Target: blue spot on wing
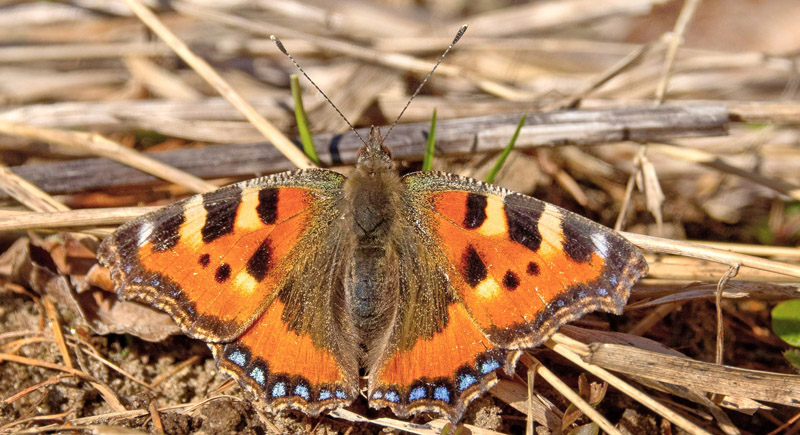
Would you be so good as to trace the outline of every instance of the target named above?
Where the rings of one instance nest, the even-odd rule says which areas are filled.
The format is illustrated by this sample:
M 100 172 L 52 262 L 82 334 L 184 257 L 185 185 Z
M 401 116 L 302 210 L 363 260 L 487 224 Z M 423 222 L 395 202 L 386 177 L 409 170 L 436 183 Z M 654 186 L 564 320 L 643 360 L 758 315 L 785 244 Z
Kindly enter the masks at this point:
M 235 350 L 235 351 L 231 353 L 228 357 L 229 360 L 233 363 L 240 367 L 244 367 L 246 365 L 247 361 L 247 357 L 243 352 L 239 350 Z
M 480 370 L 482 374 L 487 374 L 491 372 L 500 368 L 500 364 L 498 361 L 494 360 L 490 360 L 483 362 L 480 366 Z
M 342 390 L 338 389 L 335 392 L 335 394 L 336 398 L 341 399 L 345 399 L 347 398 L 347 394 Z
M 443 386 L 439 386 L 435 388 L 434 393 L 434 399 L 442 401 L 448 403 L 450 402 L 450 394 L 447 388 Z
M 396 403 L 400 403 L 400 398 L 398 394 L 394 391 L 387 391 L 385 395 L 385 400 Z
M 304 385 L 297 385 L 294 390 L 294 395 L 300 396 L 306 400 L 309 400 L 310 397 L 308 388 Z
M 412 390 L 409 396 L 409 401 L 415 401 L 420 399 L 425 398 L 426 394 L 425 388 L 421 386 L 418 386 Z
M 265 383 L 266 379 L 264 371 L 260 368 L 258 367 L 254 367 L 250 372 L 250 377 L 258 383 L 258 384 L 263 386 Z
M 459 376 L 458 385 L 459 392 L 465 390 L 476 383 L 477 383 L 477 378 L 471 374 L 464 374 Z
M 284 382 L 278 382 L 273 386 L 272 391 L 272 396 L 275 397 L 282 397 L 286 395 L 286 386 Z
M 332 395 L 330 391 L 325 389 L 321 389 L 319 395 L 319 400 L 326 400 L 332 397 Z

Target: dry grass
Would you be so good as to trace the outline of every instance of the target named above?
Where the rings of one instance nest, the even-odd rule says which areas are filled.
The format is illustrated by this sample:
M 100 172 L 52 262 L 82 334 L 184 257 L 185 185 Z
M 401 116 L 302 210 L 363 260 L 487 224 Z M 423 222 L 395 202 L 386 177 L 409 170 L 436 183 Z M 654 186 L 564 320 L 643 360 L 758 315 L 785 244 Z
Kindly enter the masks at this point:
M 135 333 L 137 326 L 112 322 L 123 316 L 107 307 L 108 279 L 93 263 L 93 247 L 118 224 L 175 199 L 267 171 L 311 164 L 283 134 L 294 136 L 287 77 L 293 67 L 265 36 L 275 33 L 353 123 L 363 126 L 390 122 L 462 22 L 471 28 L 400 122 L 427 122 L 435 106 L 443 123 L 440 168 L 481 178 L 517 122 L 509 114 L 531 113 L 519 143 L 496 183 L 566 206 L 619 229 L 646 252 L 651 274 L 636 287 L 622 319 L 591 315 L 557 333 L 545 347 L 522 357 L 515 377 L 504 379 L 470 410 L 466 426 L 475 434 L 564 431 L 593 422 L 608 433 L 682 429 L 689 433 L 798 433 L 800 381 L 779 353 L 786 346 L 769 331 L 769 308 L 777 301 L 800 296 L 800 215 L 793 210 L 800 197 L 800 122 L 795 55 L 778 41 L 759 49 L 712 40 L 696 27 L 714 26 L 696 17 L 728 19 L 716 2 L 608 1 L 567 0 L 510 6 L 496 1 L 478 2 L 465 11 L 448 2 L 412 10 L 412 3 L 311 5 L 278 0 L 216 9 L 183 0 L 153 14 L 137 0 L 123 0 L 88 9 L 74 3 L 17 2 L 0 6 L 0 104 L 0 140 L 5 166 L 0 172 L 0 226 L 7 248 L 0 265 L 0 339 L 0 432 L 34 433 L 63 430 L 100 430 L 105 424 L 171 433 L 218 430 L 236 413 L 240 430 L 255 425 L 268 432 L 371 433 L 385 428 L 422 434 L 440 433 L 446 420 L 418 418 L 410 423 L 355 407 L 312 420 L 299 414 L 269 414 L 207 366 L 209 355 L 187 340 L 161 346 L 95 332 Z M 163 162 L 173 150 L 207 157 L 190 172 L 212 171 L 220 155 L 197 146 L 227 143 L 226 153 L 242 152 L 263 133 L 287 158 L 265 157 L 259 170 L 229 168 L 207 181 Z M 66 174 L 47 172 L 68 159 L 81 177 L 90 156 L 101 156 L 168 181 L 130 186 L 110 172 L 104 181 L 72 188 Z M 317 133 L 339 133 L 347 129 L 311 91 L 304 97 Z M 425 138 L 400 125 L 393 135 L 408 148 L 397 147 L 413 168 Z M 356 151 L 343 140 L 338 156 L 330 149 L 320 157 L 328 165 L 351 165 Z M 680 109 L 693 120 L 679 126 L 648 107 L 663 103 Z M 23 172 L 64 180 L 63 186 L 40 189 L 19 176 Z M 101 319 L 86 329 L 86 298 L 92 298 Z M 586 111 L 537 116 L 538 112 L 567 108 Z M 632 107 L 642 114 L 636 125 L 624 110 Z M 235 410 L 222 417 L 213 413 L 222 404 Z M 446 142 L 448 133 L 474 139 Z M 490 121 L 459 121 L 478 116 L 496 116 Z M 335 140 L 320 134 L 318 148 Z M 145 41 L 145 23 L 157 36 Z

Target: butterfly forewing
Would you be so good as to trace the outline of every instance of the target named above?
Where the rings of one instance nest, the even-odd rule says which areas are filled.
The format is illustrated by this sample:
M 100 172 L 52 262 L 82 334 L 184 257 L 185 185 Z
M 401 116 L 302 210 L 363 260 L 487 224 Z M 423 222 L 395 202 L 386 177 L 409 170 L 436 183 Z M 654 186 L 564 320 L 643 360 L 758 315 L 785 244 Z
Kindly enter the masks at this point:
M 350 402 L 356 395 L 358 364 L 351 341 L 340 339 L 349 335 L 348 319 L 342 315 L 342 281 L 333 277 L 342 275 L 345 262 L 335 260 L 344 256 L 346 238 L 341 237 L 343 175 L 328 170 L 305 170 L 252 180 L 193 197 L 128 223 L 104 241 L 99 252 L 100 261 L 109 268 L 120 298 L 148 303 L 169 312 L 186 334 L 209 342 L 219 366 L 278 408 L 290 406 L 312 413 Z

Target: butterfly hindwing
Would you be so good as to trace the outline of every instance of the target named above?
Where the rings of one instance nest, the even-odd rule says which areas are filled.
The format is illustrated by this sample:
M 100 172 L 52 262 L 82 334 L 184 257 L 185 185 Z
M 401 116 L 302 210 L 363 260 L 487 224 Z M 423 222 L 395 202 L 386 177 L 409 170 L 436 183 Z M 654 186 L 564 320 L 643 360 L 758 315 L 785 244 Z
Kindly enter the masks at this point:
M 187 335 L 209 342 L 219 366 L 278 409 L 286 406 L 299 408 L 313 414 L 351 401 L 357 393 L 358 363 L 350 341 L 341 339 L 349 333 L 348 319 L 341 312 L 343 293 L 340 275 L 344 266 L 344 250 L 341 224 L 343 175 L 328 170 L 305 170 L 265 177 L 229 186 L 207 194 L 198 195 L 127 223 L 105 241 L 99 251 L 100 261 L 109 268 L 120 298 L 151 304 L 169 313 Z
M 399 267 L 445 282 L 433 295 L 434 303 L 446 306 L 444 314 L 429 320 L 439 327 L 434 334 L 424 334 L 417 330 L 418 319 L 407 315 L 398 319 L 394 334 L 387 344 L 385 357 L 374 364 L 370 387 L 370 398 L 376 406 L 389 406 L 400 414 L 422 410 L 435 410 L 458 420 L 469 401 L 495 382 L 494 372 L 501 368 L 511 373 L 521 349 L 539 345 L 564 324 L 594 310 L 620 313 L 635 281 L 646 273 L 647 266 L 640 252 L 616 233 L 575 214 L 538 200 L 474 180 L 450 174 L 426 172 L 406 175 L 403 182 L 407 190 L 407 225 L 413 227 L 418 260 L 425 267 L 404 265 L 409 262 L 402 255 Z M 407 312 L 413 308 L 401 307 L 399 313 Z

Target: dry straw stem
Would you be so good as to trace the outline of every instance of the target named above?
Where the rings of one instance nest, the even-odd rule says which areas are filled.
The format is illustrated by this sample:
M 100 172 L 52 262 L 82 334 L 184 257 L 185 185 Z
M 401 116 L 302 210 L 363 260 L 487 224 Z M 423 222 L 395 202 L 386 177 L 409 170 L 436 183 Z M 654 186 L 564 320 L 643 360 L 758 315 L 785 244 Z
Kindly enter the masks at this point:
M 0 163 L 0 188 L 10 196 L 29 208 L 33 210 L 44 212 L 65 211 L 70 209 L 52 198 L 48 194 L 26 180 L 20 177 L 11 171 L 5 166 Z
M 788 196 L 795 200 L 800 200 L 800 186 L 795 185 L 779 179 L 767 177 L 753 171 L 741 168 L 727 162 L 724 158 L 702 150 L 682 146 L 675 144 L 656 144 L 648 144 L 648 150 L 656 151 L 674 158 L 698 164 L 730 174 L 744 178 Z
M 684 417 L 663 405 L 607 371 L 597 366 L 585 363 L 580 357 L 589 354 L 587 346 L 560 333 L 556 333 L 546 344 L 550 348 L 573 363 L 608 383 L 627 395 L 689 433 L 694 435 L 709 434 L 707 432 Z
M 97 134 L 82 133 L 18 124 L 0 121 L 0 133 L 47 142 L 52 142 L 91 154 L 105 157 L 182 186 L 195 193 L 203 193 L 215 190 L 216 186 L 190 174 L 163 163 Z
M 59 383 L 65 379 L 70 379 L 75 377 L 74 375 L 67 373 L 61 373 L 22 390 L 13 395 L 3 399 L 3 404 L 11 404 L 37 390 Z
M 738 253 L 759 256 L 766 256 L 786 258 L 800 258 L 800 248 L 789 247 L 769 246 L 736 243 L 716 242 L 692 240 L 686 242 L 697 244 L 702 244 L 708 247 Z
M 44 298 L 42 301 L 45 309 L 45 313 L 49 321 L 58 347 L 65 365 L 70 369 L 74 368 L 63 333 L 53 302 L 48 298 Z
M 157 402 L 155 398 L 151 398 L 148 408 L 149 413 L 152 421 L 153 427 L 153 431 L 157 434 L 161 434 L 165 433 L 164 430 L 163 423 L 160 417 L 159 411 L 157 407 Z
M 399 53 L 388 53 L 365 47 L 358 46 L 342 41 L 312 35 L 288 28 L 270 24 L 268 32 L 263 22 L 258 22 L 211 9 L 176 2 L 175 6 L 177 10 L 185 14 L 214 21 L 262 35 L 267 36 L 274 34 L 279 37 L 289 36 L 307 41 L 321 49 L 332 51 L 353 58 L 375 63 L 393 68 L 412 71 L 423 74 L 430 72 L 432 65 L 430 61 L 418 59 L 411 56 Z M 535 97 L 527 92 L 481 76 L 452 65 L 441 64 L 437 70 L 437 76 L 463 79 L 467 80 L 488 93 L 507 100 L 516 101 L 529 101 Z
M 686 0 L 676 21 L 670 40 L 664 64 L 662 76 L 658 84 L 656 91 L 656 100 L 660 105 L 664 101 L 668 85 L 669 79 L 679 48 L 683 41 L 683 36 L 696 10 L 700 3 L 700 0 Z
M 800 266 L 760 258 L 707 247 L 688 242 L 654 237 L 632 233 L 622 232 L 623 236 L 641 248 L 652 251 L 703 259 L 729 265 L 739 264 L 743 266 L 795 277 L 800 277 Z
M 171 31 L 147 8 L 137 0 L 123 0 L 140 19 L 201 76 L 225 98 L 241 112 L 282 154 L 299 168 L 305 168 L 314 166 L 313 162 L 307 157 L 282 133 L 271 123 L 264 118 L 242 97 L 206 62 L 191 51 L 186 44 Z
M 156 388 L 160 384 L 175 375 L 182 370 L 186 368 L 190 367 L 200 361 L 202 357 L 199 355 L 194 355 L 180 363 L 176 364 L 168 370 L 162 373 L 161 373 L 152 380 L 149 385 L 149 388 Z
M 72 210 L 56 212 L 24 213 L 18 213 L 4 216 L 0 215 L 0 231 L 16 231 L 32 229 L 56 229 L 90 227 L 104 225 L 118 225 L 139 216 L 159 209 L 161 207 L 122 207 L 118 208 Z
M 659 253 L 655 255 L 646 255 L 650 268 L 646 280 L 651 283 L 656 282 L 662 283 L 672 281 L 695 281 L 700 280 L 717 282 L 720 276 L 725 275 L 730 267 L 739 264 L 735 262 L 731 263 L 710 262 L 705 259 L 693 258 L 685 256 L 675 256 Z M 738 276 L 741 280 L 787 284 L 799 282 L 796 276 L 777 275 L 773 272 L 749 267 L 744 267 L 740 272 Z M 739 255 L 731 253 L 732 256 Z M 776 263 L 784 263 L 776 261 Z
M 117 372 L 123 376 L 140 385 L 149 390 L 154 391 L 149 384 L 137 378 L 120 367 L 101 356 L 97 349 L 88 342 L 84 340 L 79 336 L 75 335 L 67 335 L 66 337 L 68 341 L 72 341 L 75 343 L 70 343 L 76 350 L 76 352 L 81 351 L 81 345 L 89 352 L 85 353 L 102 364 Z
M 621 434 L 605 417 L 596 410 L 579 395 L 576 393 L 557 376 L 540 362 L 526 353 L 522 355 L 523 361 L 527 366 L 535 366 L 535 372 L 545 380 L 571 403 L 579 409 L 602 429 L 610 434 Z

